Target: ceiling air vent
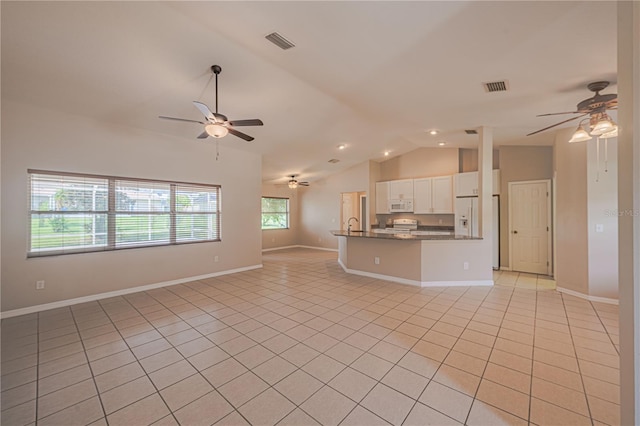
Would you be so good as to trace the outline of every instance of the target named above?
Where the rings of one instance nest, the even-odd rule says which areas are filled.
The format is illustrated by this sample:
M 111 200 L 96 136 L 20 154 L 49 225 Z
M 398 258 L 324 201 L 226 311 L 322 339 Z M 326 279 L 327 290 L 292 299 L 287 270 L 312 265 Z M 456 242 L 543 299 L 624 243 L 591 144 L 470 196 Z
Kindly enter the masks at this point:
M 327 161 L 330 163 L 333 163 L 334 164 L 339 162 L 341 160 L 335 159 L 331 159 Z
M 471 129 L 466 129 L 465 132 L 466 134 L 473 135 L 478 134 L 477 130 Z
M 493 82 L 483 83 L 483 86 L 486 92 L 490 93 L 492 92 L 496 92 L 507 91 L 509 87 L 508 83 L 505 79 L 504 81 L 499 81 Z
M 270 41 L 277 46 L 284 50 L 290 49 L 291 48 L 295 46 L 294 44 L 276 32 L 274 32 L 265 36 L 266 39 Z

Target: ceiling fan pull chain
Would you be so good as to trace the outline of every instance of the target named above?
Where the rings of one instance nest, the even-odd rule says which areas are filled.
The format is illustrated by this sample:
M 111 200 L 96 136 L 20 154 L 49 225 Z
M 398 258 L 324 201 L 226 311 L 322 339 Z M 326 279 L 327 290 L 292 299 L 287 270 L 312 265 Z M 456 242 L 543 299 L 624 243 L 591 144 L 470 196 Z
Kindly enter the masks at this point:
M 604 163 L 605 167 L 605 171 L 607 174 L 608 170 L 608 138 L 605 138 L 605 144 L 604 142 L 605 148 L 605 154 L 604 152 L 605 158 Z
M 597 165 L 596 172 L 596 182 L 599 182 L 599 175 L 600 163 L 599 165 L 600 157 L 600 138 L 601 137 L 597 136 L 596 141 L 596 161 Z
M 218 161 L 219 157 L 219 142 L 220 141 L 216 140 L 216 161 Z

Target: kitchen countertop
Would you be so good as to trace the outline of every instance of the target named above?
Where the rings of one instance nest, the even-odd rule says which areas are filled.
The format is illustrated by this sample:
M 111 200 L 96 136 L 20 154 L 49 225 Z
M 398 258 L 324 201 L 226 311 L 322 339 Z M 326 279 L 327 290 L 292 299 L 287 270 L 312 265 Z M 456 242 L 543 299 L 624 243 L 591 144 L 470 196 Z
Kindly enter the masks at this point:
M 409 240 L 413 241 L 428 240 L 482 240 L 482 238 L 476 237 L 472 237 L 461 235 L 422 235 L 400 234 L 393 234 L 377 233 L 362 231 L 351 231 L 350 233 L 346 231 L 334 230 L 330 232 L 335 236 L 337 236 L 367 238 L 393 240 Z

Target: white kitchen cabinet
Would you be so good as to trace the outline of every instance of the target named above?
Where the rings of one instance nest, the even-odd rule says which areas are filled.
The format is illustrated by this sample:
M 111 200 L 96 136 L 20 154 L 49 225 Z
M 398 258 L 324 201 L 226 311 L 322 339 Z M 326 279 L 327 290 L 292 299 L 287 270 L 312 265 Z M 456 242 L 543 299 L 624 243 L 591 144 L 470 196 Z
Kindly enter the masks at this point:
M 454 180 L 456 197 L 475 196 L 479 195 L 478 188 L 478 172 L 467 172 L 465 173 L 460 173 L 456 175 Z M 492 181 L 493 195 L 500 195 L 500 172 L 497 168 L 492 171 Z
M 453 181 L 452 176 L 443 176 L 441 177 L 436 177 L 432 178 L 432 213 L 447 214 L 454 214 L 453 195 Z
M 395 200 L 410 199 L 414 198 L 414 179 L 404 179 L 402 180 L 397 180 L 389 181 L 389 189 L 388 198 L 391 200 Z
M 389 214 L 389 206 L 388 202 L 389 198 L 389 182 L 376 182 L 376 208 L 375 210 L 376 214 Z
M 453 214 L 453 181 L 452 176 L 443 176 L 439 177 L 414 179 L 414 213 L 419 214 Z

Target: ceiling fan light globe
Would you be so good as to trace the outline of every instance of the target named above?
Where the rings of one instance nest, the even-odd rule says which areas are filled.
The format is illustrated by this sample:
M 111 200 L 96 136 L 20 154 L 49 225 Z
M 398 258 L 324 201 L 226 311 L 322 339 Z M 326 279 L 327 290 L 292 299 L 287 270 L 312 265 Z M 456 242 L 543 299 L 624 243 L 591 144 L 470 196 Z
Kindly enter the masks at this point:
M 618 136 L 618 126 L 614 124 L 613 130 L 610 131 L 602 134 L 600 136 L 601 139 L 606 139 L 613 138 Z
M 288 187 L 291 189 L 296 189 L 298 186 L 298 182 L 294 180 L 288 182 Z
M 598 121 L 590 133 L 592 135 L 599 136 L 606 133 L 610 132 L 614 130 L 614 126 L 612 122 L 611 121 L 607 119 L 603 119 L 603 120 Z
M 228 129 L 220 124 L 210 123 L 205 126 L 205 131 L 211 136 L 215 138 L 221 138 L 225 136 L 229 133 Z
M 574 133 L 569 141 L 569 143 L 583 142 L 592 139 L 592 136 L 588 133 L 581 127 L 579 127 Z

